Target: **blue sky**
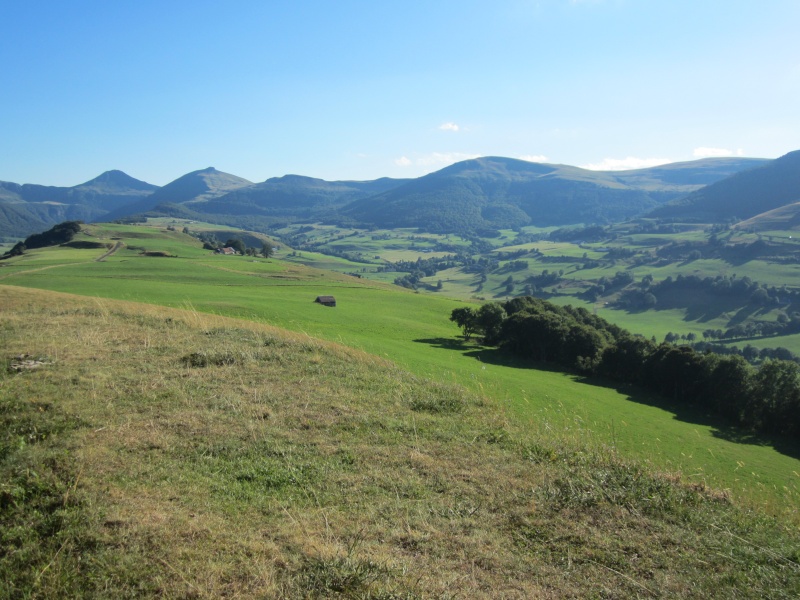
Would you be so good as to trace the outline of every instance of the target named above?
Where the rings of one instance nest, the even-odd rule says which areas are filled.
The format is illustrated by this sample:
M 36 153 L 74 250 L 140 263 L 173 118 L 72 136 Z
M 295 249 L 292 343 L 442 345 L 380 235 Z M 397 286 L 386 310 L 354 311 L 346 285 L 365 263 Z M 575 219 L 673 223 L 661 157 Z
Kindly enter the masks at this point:
M 290 173 L 336 180 L 419 176 L 472 156 L 494 155 L 598 168 L 631 168 L 717 155 L 775 157 L 800 148 L 800 3 L 796 0 L 553 0 L 303 1 L 82 1 L 0 0 L 0 78 L 0 181 L 74 186 L 112 168 L 160 186 L 190 171 L 212 166 L 257 182 Z

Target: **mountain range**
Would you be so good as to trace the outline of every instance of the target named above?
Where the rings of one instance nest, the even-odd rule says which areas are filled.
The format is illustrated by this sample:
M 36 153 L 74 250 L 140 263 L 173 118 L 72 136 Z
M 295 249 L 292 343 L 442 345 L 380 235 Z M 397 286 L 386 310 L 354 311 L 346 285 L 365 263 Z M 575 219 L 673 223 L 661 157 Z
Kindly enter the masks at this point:
M 381 228 L 416 227 L 431 231 L 466 232 L 531 225 L 543 226 L 618 222 L 642 216 L 664 219 L 715 222 L 735 217 L 747 218 L 800 200 L 800 150 L 774 160 L 754 158 L 711 158 L 628 171 L 593 171 L 567 165 L 543 164 L 502 157 L 486 157 L 463 161 L 417 179 L 380 179 L 369 181 L 328 181 L 297 175 L 287 175 L 256 183 L 211 167 L 186 174 L 161 188 L 111 170 L 90 181 L 70 188 L 0 182 L 0 236 L 19 238 L 65 220 L 108 221 L 138 215 L 157 214 L 201 219 L 260 230 L 279 223 L 322 221 Z
M 131 206 L 153 194 L 159 187 L 136 179 L 118 170 L 108 171 L 85 183 L 72 187 L 60 187 L 13 183 L 0 181 L 0 236 L 23 237 L 31 233 L 44 230 L 57 223 L 67 220 L 98 221 L 110 212 Z
M 685 220 L 690 219 L 702 222 L 714 222 L 733 219 L 749 219 L 766 212 L 800 201 L 800 150 L 789 153 L 754 169 L 744 170 L 699 189 L 676 201 L 671 202 L 652 211 L 649 216 L 660 218 L 675 218 Z

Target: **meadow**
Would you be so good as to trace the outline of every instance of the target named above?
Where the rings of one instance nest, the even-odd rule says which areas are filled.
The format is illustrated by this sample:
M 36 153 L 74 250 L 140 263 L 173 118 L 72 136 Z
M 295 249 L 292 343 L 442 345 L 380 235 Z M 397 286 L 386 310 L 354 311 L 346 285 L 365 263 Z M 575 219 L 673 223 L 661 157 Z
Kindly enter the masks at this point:
M 697 314 L 691 303 L 708 303 L 708 298 L 686 298 L 687 307 L 658 306 L 648 311 L 626 311 L 615 306 L 620 290 L 610 289 L 591 302 L 586 293 L 603 279 L 611 279 L 619 272 L 630 274 L 635 285 L 648 276 L 658 280 L 683 276 L 748 278 L 764 286 L 793 286 L 800 276 L 800 264 L 793 255 L 800 246 L 792 231 L 753 233 L 736 230 L 719 231 L 695 225 L 678 227 L 675 233 L 632 233 L 636 227 L 624 224 L 608 228 L 606 240 L 565 242 L 542 239 L 517 243 L 518 239 L 550 235 L 554 230 L 526 227 L 518 231 L 502 230 L 494 237 L 481 239 L 481 250 L 469 250 L 471 242 L 457 235 L 424 234 L 415 230 L 363 231 L 323 226 L 288 229 L 283 232 L 290 236 L 293 231 L 311 229 L 294 240 L 319 251 L 343 254 L 359 261 L 336 264 L 330 256 L 323 263 L 317 254 L 308 260 L 301 257 L 291 257 L 297 262 L 359 275 L 376 281 L 391 282 L 407 273 L 391 270 L 392 262 L 424 260 L 448 255 L 437 250 L 443 243 L 453 251 L 475 251 L 474 258 L 482 258 L 493 263 L 481 269 L 447 268 L 421 279 L 417 291 L 473 301 L 504 300 L 524 293 L 531 280 L 546 271 L 560 273 L 558 282 L 537 290 L 537 294 L 557 303 L 584 306 L 635 332 L 661 340 L 669 333 L 701 336 L 706 329 L 726 329 L 742 320 L 739 310 L 747 306 L 744 298 L 735 309 L 712 300 L 708 312 L 713 315 Z M 776 254 L 787 253 L 784 261 L 771 257 L 696 258 L 656 258 L 660 249 L 689 244 L 707 245 L 713 235 L 719 235 L 731 244 L 745 245 L 764 240 L 774 245 Z M 800 355 L 800 345 L 795 335 L 776 338 L 746 340 L 756 347 L 784 347 Z M 744 315 L 744 321 L 775 321 L 780 311 L 776 310 Z M 741 348 L 744 343 L 732 342 Z
M 759 507 L 797 523 L 800 488 L 800 452 L 795 441 L 750 436 L 731 430 L 701 414 L 694 414 L 632 389 L 612 389 L 599 382 L 583 382 L 570 375 L 543 369 L 531 364 L 513 364 L 493 350 L 460 341 L 457 328 L 448 319 L 453 308 L 464 305 L 462 301 L 434 294 L 419 294 L 362 279 L 276 259 L 218 256 L 203 250 L 197 240 L 178 232 L 168 232 L 152 227 L 88 227 L 94 239 L 122 237 L 126 246 L 98 263 L 86 251 L 60 248 L 32 251 L 0 268 L 0 285 L 39 288 L 89 296 L 132 301 L 236 318 L 284 328 L 315 338 L 331 340 L 385 359 L 417 376 L 448 384 L 462 385 L 475 394 L 498 403 L 512 422 L 555 443 L 581 443 L 599 448 L 609 447 L 658 471 L 682 474 L 685 479 L 727 491 L 737 502 Z M 333 310 L 313 303 L 317 295 L 335 294 L 338 306 Z M 163 251 L 173 256 L 144 256 L 142 251 Z
M 299 599 L 646 597 L 790 598 L 800 592 L 800 553 L 794 526 L 738 507 L 726 495 L 623 458 L 612 448 L 562 441 L 509 419 L 504 406 L 460 386 L 420 377 L 374 355 L 263 324 L 185 310 L 0 285 L 0 321 L 4 367 L 0 373 L 0 537 L 0 597 L 183 598 L 254 597 Z

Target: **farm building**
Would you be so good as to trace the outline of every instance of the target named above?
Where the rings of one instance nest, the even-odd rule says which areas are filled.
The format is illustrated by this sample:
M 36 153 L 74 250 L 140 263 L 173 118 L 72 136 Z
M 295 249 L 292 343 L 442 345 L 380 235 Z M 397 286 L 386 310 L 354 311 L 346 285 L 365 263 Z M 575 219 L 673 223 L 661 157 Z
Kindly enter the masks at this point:
M 323 296 L 318 296 L 315 301 L 316 302 L 321 304 L 325 306 L 336 307 L 336 301 L 334 297 L 327 295 Z

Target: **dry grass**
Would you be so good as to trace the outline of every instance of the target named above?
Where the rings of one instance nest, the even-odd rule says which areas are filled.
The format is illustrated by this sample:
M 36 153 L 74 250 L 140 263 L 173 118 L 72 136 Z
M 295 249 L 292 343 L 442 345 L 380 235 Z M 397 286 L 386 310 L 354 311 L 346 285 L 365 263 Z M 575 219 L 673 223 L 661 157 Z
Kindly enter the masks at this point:
M 374 356 L 262 325 L 182 311 L 0 286 L 0 360 L 23 355 L 45 359 L 41 367 L 23 372 L 5 370 L 0 377 L 3 425 L 1 501 L 4 550 L 0 551 L 1 597 L 216 597 L 332 598 L 792 597 L 800 591 L 798 536 L 764 517 L 740 513 L 724 497 L 624 463 L 608 452 L 537 438 L 508 424 L 499 408 L 458 388 L 419 379 Z

